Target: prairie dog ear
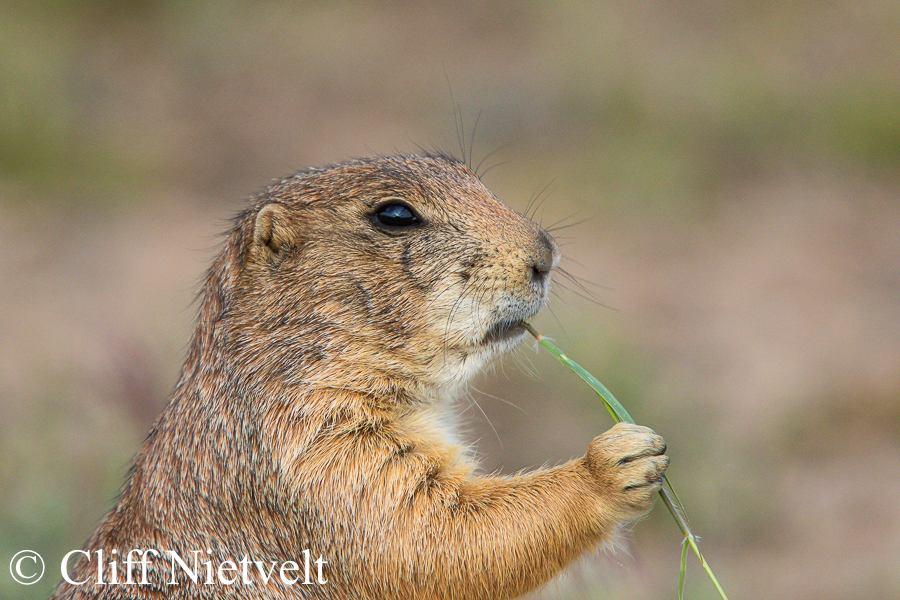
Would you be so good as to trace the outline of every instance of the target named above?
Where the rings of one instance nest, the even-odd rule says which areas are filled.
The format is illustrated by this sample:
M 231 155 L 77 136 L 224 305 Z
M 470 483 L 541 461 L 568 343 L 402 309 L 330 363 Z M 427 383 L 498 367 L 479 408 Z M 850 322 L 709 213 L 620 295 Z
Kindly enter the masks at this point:
M 253 239 L 254 246 L 272 253 L 276 255 L 289 240 L 289 227 L 282 204 L 267 204 L 257 213 L 255 221 Z

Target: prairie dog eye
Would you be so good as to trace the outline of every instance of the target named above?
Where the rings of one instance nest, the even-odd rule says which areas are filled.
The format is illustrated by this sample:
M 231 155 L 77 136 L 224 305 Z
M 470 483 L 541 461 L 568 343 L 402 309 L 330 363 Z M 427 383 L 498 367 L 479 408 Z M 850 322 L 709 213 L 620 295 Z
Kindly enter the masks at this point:
M 413 227 L 422 223 L 420 219 L 411 208 L 404 204 L 399 202 L 391 202 L 377 208 L 373 216 L 373 220 L 378 224 L 393 229 Z

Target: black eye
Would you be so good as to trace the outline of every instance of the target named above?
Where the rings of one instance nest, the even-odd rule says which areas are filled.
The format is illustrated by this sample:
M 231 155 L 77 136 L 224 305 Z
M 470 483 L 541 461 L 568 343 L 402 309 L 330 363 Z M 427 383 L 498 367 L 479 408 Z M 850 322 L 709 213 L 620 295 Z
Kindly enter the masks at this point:
M 411 209 L 403 204 L 397 203 L 390 203 L 378 208 L 374 214 L 374 218 L 375 222 L 381 225 L 393 228 L 404 228 L 419 225 L 421 222 Z

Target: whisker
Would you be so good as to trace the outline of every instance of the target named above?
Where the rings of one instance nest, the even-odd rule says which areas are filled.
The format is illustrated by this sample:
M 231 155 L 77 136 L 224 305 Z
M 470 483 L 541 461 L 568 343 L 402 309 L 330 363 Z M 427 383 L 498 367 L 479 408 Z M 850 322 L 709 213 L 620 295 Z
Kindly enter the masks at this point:
M 600 289 L 611 289 L 598 284 L 594 284 L 583 278 L 573 274 L 564 268 L 558 267 L 557 269 L 560 275 L 575 285 L 584 293 L 593 298 L 597 298 L 596 293 L 587 287 L 588 283 Z
M 477 128 L 482 114 L 480 109 L 476 116 L 476 118 L 472 130 L 470 139 L 469 152 L 468 159 L 466 163 L 471 170 L 475 171 L 472 166 L 473 161 L 474 141 Z
M 491 394 L 486 392 L 485 391 L 470 385 L 469 387 L 476 392 L 482 395 L 487 397 L 498 401 L 508 405 L 523 413 L 526 411 L 516 404 L 510 401 L 500 397 Z
M 572 274 L 572 273 L 563 269 L 559 269 L 562 276 L 564 270 L 565 271 L 564 275 L 578 280 L 583 286 L 591 286 L 602 290 L 609 291 L 615 289 L 611 286 L 600 284 L 585 277 Z M 564 260 L 572 263 L 582 268 L 588 268 L 581 262 L 568 256 L 564 256 Z
M 453 318 L 456 312 L 459 308 L 465 296 L 467 290 L 473 283 L 471 279 L 465 283 L 459 295 L 452 305 L 447 317 L 447 320 L 445 325 L 443 354 L 444 364 L 447 364 L 447 358 L 450 330 Z
M 570 339 L 567 333 L 565 328 L 553 309 L 549 306 L 546 306 L 547 309 L 559 327 L 562 334 L 566 339 Z
M 589 290 L 582 292 L 568 285 L 562 281 L 556 280 L 556 285 L 573 294 L 600 307 L 612 310 L 619 310 L 602 302 L 591 292 Z M 577 286 L 580 282 L 574 281 Z
M 555 182 L 557 178 L 553 178 L 531 197 L 524 213 L 527 218 L 534 220 L 534 216 L 542 204 L 549 198 L 552 193 L 552 190 L 548 192 L 548 190 Z M 529 214 L 534 204 L 534 212 L 529 215 Z
M 536 368 L 529 355 L 525 353 L 522 346 L 518 346 L 511 355 L 517 366 L 526 376 L 533 380 L 540 380 L 540 377 Z
M 507 148 L 511 144 L 507 143 L 502 145 L 498 148 L 489 153 L 484 157 L 480 161 L 475 170 L 476 176 L 482 180 L 487 171 L 480 173 L 481 168 L 487 160 L 499 152 Z M 490 168 L 493 168 L 498 165 L 495 165 Z
M 498 167 L 507 164 L 507 162 L 506 161 L 502 161 L 490 166 L 490 167 L 484 170 L 478 178 L 482 178 L 488 174 L 489 172 Z
M 502 450 L 503 447 L 502 441 L 497 431 L 492 422 L 480 405 L 471 393 L 467 393 L 470 400 L 470 406 L 474 405 L 481 413 L 492 430 Z
M 576 212 L 569 216 L 565 217 L 548 227 L 543 228 L 548 232 L 552 233 L 557 231 L 561 231 L 590 222 L 595 219 L 592 217 L 585 217 L 579 220 L 569 223 L 562 223 L 567 219 L 571 218 L 579 214 Z
M 454 127 L 460 151 L 460 160 L 463 161 L 466 156 L 466 152 L 464 142 L 464 125 L 461 107 L 457 104 L 450 79 L 449 75 L 446 69 L 446 65 L 444 65 L 444 73 L 450 95 L 454 121 Z

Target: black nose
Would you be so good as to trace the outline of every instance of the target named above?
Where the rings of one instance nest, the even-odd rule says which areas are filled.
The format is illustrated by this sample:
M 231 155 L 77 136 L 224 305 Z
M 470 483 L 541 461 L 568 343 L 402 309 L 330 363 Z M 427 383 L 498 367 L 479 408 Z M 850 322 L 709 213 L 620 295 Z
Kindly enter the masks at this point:
M 539 240 L 533 256 L 531 267 L 534 279 L 541 282 L 552 270 L 558 262 L 558 247 L 554 240 L 544 231 L 540 231 L 539 236 Z

